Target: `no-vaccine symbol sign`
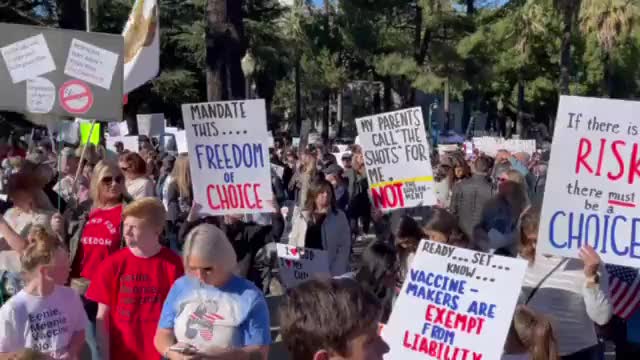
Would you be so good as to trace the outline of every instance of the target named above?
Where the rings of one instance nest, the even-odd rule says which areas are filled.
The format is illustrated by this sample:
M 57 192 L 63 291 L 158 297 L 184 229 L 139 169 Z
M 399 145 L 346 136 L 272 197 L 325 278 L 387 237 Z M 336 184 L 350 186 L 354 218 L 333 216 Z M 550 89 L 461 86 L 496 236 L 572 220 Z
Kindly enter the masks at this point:
M 94 101 L 94 96 L 89 86 L 81 80 L 71 80 L 66 82 L 60 87 L 59 94 L 59 101 L 62 108 L 72 114 L 79 114 L 79 115 L 87 113 L 93 105 Z

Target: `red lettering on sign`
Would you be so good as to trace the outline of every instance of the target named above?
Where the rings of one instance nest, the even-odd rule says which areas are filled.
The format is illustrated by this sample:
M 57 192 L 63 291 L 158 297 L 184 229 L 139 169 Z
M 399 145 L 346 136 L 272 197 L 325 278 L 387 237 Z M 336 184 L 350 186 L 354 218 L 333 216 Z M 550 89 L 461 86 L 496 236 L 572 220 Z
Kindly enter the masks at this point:
M 396 183 L 394 184 L 386 185 L 382 187 L 376 188 L 371 189 L 374 202 L 374 206 L 377 208 L 384 208 L 382 209 L 403 207 L 405 203 L 402 189 L 404 184 L 400 183 Z
M 254 184 L 222 184 L 224 185 L 214 184 L 208 185 L 207 190 L 207 198 L 209 206 L 212 210 L 245 209 L 263 209 L 263 202 L 259 195 L 260 184 L 256 183 Z
M 638 143 L 633 143 L 631 150 L 631 154 L 628 159 L 624 159 L 622 154 L 627 145 L 625 141 L 620 140 L 610 141 L 606 139 L 600 139 L 599 147 L 595 149 L 591 141 L 586 138 L 581 138 L 579 144 L 576 160 L 575 171 L 577 175 L 582 171 L 597 176 L 603 176 L 602 167 L 605 166 L 611 170 L 606 172 L 608 180 L 617 181 L 625 177 L 629 184 L 633 184 L 636 177 L 640 177 L 640 152 Z M 615 160 L 605 163 L 603 160 L 606 152 L 610 152 Z M 590 161 L 595 160 L 597 166 L 595 172 Z

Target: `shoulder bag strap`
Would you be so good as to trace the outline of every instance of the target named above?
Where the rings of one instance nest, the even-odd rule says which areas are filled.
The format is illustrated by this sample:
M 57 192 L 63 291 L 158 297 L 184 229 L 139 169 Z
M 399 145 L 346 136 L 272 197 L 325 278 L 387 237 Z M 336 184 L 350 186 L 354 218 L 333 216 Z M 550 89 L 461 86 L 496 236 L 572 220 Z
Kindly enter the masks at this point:
M 531 300 L 544 282 L 563 265 L 569 260 L 566 258 L 559 263 L 549 272 L 538 282 L 531 292 L 527 298 L 526 302 L 525 300 L 525 305 L 527 305 Z

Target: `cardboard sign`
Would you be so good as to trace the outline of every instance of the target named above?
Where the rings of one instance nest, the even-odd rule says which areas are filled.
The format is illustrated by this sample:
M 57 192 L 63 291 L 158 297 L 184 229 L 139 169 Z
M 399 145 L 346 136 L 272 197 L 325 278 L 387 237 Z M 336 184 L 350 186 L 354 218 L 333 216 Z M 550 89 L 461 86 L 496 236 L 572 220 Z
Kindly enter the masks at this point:
M 165 132 L 165 123 L 164 114 L 160 113 L 154 114 L 137 114 L 138 133 L 141 135 L 152 136 L 163 135 Z
M 124 38 L 119 35 L 106 34 L 13 24 L 0 23 L 0 109 L 30 114 L 38 114 L 37 117 L 51 118 L 83 116 L 88 119 L 98 119 L 109 122 L 122 120 L 123 58 Z
M 138 136 L 116 136 L 107 138 L 106 139 L 106 148 L 114 152 L 117 152 L 115 145 L 118 142 L 122 142 L 124 149 L 133 152 L 139 152 L 139 145 Z
M 175 136 L 177 150 L 179 154 L 186 153 L 188 153 L 188 146 L 186 138 L 186 131 L 182 130 L 180 130 L 174 134 Z
M 412 265 L 408 273 L 387 325 L 384 328 L 383 337 L 390 347 L 390 351 L 384 358 L 410 360 L 443 359 L 493 360 L 500 359 L 521 288 L 527 264 L 524 260 L 493 255 L 455 247 L 439 243 L 423 240 L 420 244 Z
M 434 205 L 437 203 L 433 187 L 433 178 L 430 160 L 430 151 L 426 136 L 421 108 L 414 108 L 357 119 L 358 136 L 364 151 L 364 159 L 370 187 L 372 202 L 377 209 L 388 210 Z
M 270 162 L 267 138 L 266 110 L 264 100 L 249 100 L 188 104 L 182 106 L 191 170 L 194 200 L 202 205 L 204 213 L 215 215 L 260 213 L 273 211 Z
M 640 181 L 640 142 L 638 137 L 640 130 L 636 117 L 640 112 L 640 102 L 563 96 L 560 100 L 548 172 L 537 247 L 538 253 L 557 255 L 576 258 L 581 247 L 588 244 L 596 250 L 604 263 L 640 267 L 640 196 L 638 192 Z
M 328 253 L 325 251 L 314 249 L 297 248 L 286 244 L 276 244 L 280 278 L 284 286 L 288 288 L 294 287 L 305 281 L 315 277 L 330 274 L 329 268 Z

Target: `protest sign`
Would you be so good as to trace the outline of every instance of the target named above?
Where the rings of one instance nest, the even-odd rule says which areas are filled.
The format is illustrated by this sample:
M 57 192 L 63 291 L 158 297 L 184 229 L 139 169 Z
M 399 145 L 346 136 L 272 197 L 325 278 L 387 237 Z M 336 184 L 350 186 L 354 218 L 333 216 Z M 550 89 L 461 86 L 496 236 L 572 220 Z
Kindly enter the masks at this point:
M 357 119 L 358 134 L 364 153 L 364 159 L 371 192 L 372 201 L 375 207 L 382 210 L 387 210 L 435 205 L 436 199 L 433 187 L 433 180 L 429 146 L 427 141 L 421 108 L 417 107 L 408 109 Z
M 123 57 L 124 40 L 122 36 L 116 35 L 13 24 L 0 23 L 0 109 L 33 114 L 52 118 L 62 116 L 71 117 L 80 116 L 90 119 L 99 119 L 103 121 L 122 121 Z
M 188 153 L 188 146 L 186 138 L 186 131 L 182 130 L 180 130 L 173 135 L 175 135 L 176 145 L 178 153 L 182 154 L 183 153 Z
M 288 288 L 294 287 L 303 282 L 311 279 L 317 276 L 330 275 L 329 267 L 328 254 L 326 251 L 314 249 L 298 248 L 284 244 L 276 244 L 278 260 L 280 280 Z
M 106 148 L 114 152 L 117 152 L 115 145 L 117 142 L 121 142 L 123 144 L 123 148 L 132 152 L 139 152 L 139 145 L 138 136 L 117 136 L 115 137 L 110 137 L 106 138 Z
M 475 148 L 489 156 L 495 156 L 499 150 L 506 150 L 512 153 L 525 152 L 531 155 L 536 152 L 536 141 L 532 139 L 525 140 L 523 139 L 506 139 L 498 137 L 476 137 L 472 139 L 474 148 Z
M 426 358 L 441 359 L 493 360 L 500 359 L 521 288 L 527 264 L 524 260 L 498 256 L 423 240 L 419 247 L 387 324 L 384 328 L 383 337 L 391 348 L 385 359 L 421 360 Z
M 80 135 L 80 143 L 84 145 L 85 144 L 90 143 L 94 145 L 98 145 L 100 138 L 100 130 L 101 124 L 96 121 L 93 125 L 93 132 L 92 129 L 92 123 L 83 121 L 79 123 Z
M 203 206 L 203 212 L 214 215 L 273 212 L 270 161 L 267 140 L 266 110 L 264 100 L 250 100 L 188 104 L 182 106 L 183 117 L 186 133 L 191 170 L 194 200 Z
M 141 135 L 152 136 L 163 135 L 165 132 L 165 123 L 164 114 L 160 113 L 155 114 L 137 114 L 138 133 Z
M 640 102 L 563 96 L 560 100 L 553 140 L 553 149 L 549 165 L 537 247 L 538 253 L 577 258 L 580 247 L 591 245 L 602 259 L 604 263 L 640 267 L 640 234 L 637 229 L 640 219 L 638 185 L 640 181 L 640 145 L 638 138 L 640 127 L 635 116 L 640 113 Z

